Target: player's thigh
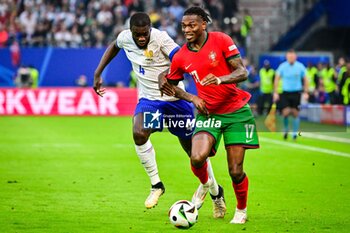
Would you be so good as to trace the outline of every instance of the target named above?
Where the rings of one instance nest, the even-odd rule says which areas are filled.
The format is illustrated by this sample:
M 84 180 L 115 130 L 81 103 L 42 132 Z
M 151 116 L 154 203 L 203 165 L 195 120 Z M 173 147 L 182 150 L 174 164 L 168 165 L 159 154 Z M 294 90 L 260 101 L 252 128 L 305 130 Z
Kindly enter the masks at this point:
M 182 140 L 190 140 L 194 131 L 195 121 L 192 104 L 191 104 L 186 101 L 182 100 L 166 102 L 162 103 L 162 111 L 164 120 L 167 125 L 169 132 L 178 137 Z
M 244 160 L 245 152 L 246 149 L 243 146 L 239 145 L 234 145 L 226 147 L 227 157 L 228 167 L 230 174 L 234 175 L 243 172 L 243 164 Z
M 155 130 L 150 128 L 145 128 L 144 125 L 144 114 L 141 112 L 140 112 L 133 117 L 133 136 L 135 140 L 138 138 L 141 140 L 144 139 L 144 140 L 148 139 L 151 133 L 155 132 Z M 140 139 L 141 138 L 143 139 Z
M 193 135 L 192 140 L 191 160 L 192 164 L 202 165 L 210 155 L 214 153 L 215 154 L 214 150 L 213 152 L 215 146 L 216 140 L 213 136 L 207 132 L 203 131 L 201 131 Z
M 192 138 L 192 152 L 193 152 L 195 148 L 195 151 L 201 151 L 201 148 L 208 152 L 209 150 L 209 156 L 213 156 L 216 154 L 222 135 L 222 125 L 215 124 L 218 120 L 213 116 L 208 117 L 204 115 L 200 114 L 199 113 L 196 117 L 196 125 Z M 209 137 L 214 139 L 209 142 L 205 141 L 201 141 L 201 139 L 202 138 L 206 138 Z M 206 144 L 205 146 L 201 145 L 201 142 L 207 143 Z M 193 144 L 196 143 L 196 145 Z
M 141 98 L 138 103 L 135 110 L 133 120 L 133 134 L 135 139 L 135 136 L 142 137 L 146 137 L 148 138 L 150 134 L 156 131 L 161 131 L 163 127 L 155 128 L 149 127 L 149 126 L 145 121 L 145 115 L 150 116 L 155 113 L 160 111 L 161 109 L 161 102 L 159 101 L 154 101 L 142 98 Z M 161 123 L 161 120 L 158 121 Z
M 253 115 L 249 107 L 245 106 L 235 112 L 231 114 L 231 117 L 227 117 L 224 123 L 225 125 L 223 132 L 225 147 L 236 146 L 241 146 L 244 148 L 259 148 L 259 142 L 258 137 L 255 120 Z

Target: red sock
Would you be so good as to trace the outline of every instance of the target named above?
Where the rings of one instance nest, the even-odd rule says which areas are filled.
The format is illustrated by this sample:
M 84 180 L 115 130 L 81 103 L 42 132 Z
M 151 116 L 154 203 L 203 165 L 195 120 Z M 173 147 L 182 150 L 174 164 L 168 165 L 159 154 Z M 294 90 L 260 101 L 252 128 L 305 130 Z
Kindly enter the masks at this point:
M 237 203 L 237 208 L 240 209 L 245 209 L 247 204 L 248 188 L 248 178 L 246 175 L 245 178 L 238 184 L 232 183 L 236 195 Z
M 209 177 L 207 169 L 207 162 L 205 162 L 203 166 L 199 168 L 195 168 L 191 163 L 191 168 L 193 172 L 199 179 L 202 184 L 208 183 L 207 182 Z

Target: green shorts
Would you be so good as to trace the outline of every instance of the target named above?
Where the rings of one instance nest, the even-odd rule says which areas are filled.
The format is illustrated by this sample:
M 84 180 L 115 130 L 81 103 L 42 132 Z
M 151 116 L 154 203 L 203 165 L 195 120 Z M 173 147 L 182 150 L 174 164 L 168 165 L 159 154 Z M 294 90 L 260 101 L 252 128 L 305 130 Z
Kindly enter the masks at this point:
M 196 126 L 195 130 L 193 134 L 194 135 L 200 132 L 204 132 L 209 134 L 213 136 L 215 140 L 215 144 L 213 148 L 212 154 L 215 154 L 218 148 L 222 135 L 224 139 L 225 147 L 228 147 L 232 145 L 240 145 L 245 148 L 251 149 L 259 148 L 259 144 L 255 121 L 254 117 L 252 113 L 248 104 L 247 104 L 233 113 L 223 114 L 212 114 L 208 117 L 202 114 L 198 114 L 196 117 Z

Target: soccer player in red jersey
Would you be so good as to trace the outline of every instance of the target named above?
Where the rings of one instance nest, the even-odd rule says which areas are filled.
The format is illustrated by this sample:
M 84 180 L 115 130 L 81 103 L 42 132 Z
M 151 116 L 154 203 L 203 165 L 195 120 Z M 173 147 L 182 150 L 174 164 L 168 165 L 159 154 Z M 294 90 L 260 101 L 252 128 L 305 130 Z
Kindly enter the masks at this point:
M 192 138 L 191 163 L 192 171 L 199 179 L 203 186 L 208 188 L 214 203 L 214 217 L 224 217 L 226 210 L 223 190 L 221 186 L 213 184 L 208 176 L 206 159 L 210 156 L 215 154 L 222 136 L 223 136 L 227 154 L 228 167 L 237 201 L 236 211 L 231 223 L 238 224 L 245 224 L 247 217 L 247 210 L 248 178 L 243 169 L 245 150 L 251 148 L 258 148 L 259 144 L 254 117 L 247 103 L 251 94 L 237 88 L 236 84 L 247 79 L 247 72 L 242 62 L 239 51 L 231 38 L 226 34 L 219 32 L 206 32 L 207 24 L 210 20 L 209 16 L 201 7 L 191 7 L 185 11 L 182 21 L 182 30 L 188 43 L 183 46 L 173 58 L 167 80 L 160 83 L 162 92 L 170 96 L 175 90 L 175 96 L 193 103 L 199 111 L 196 120 L 196 128 Z M 183 73 L 189 73 L 195 81 L 199 96 L 192 95 L 176 87 L 176 83 L 183 79 Z

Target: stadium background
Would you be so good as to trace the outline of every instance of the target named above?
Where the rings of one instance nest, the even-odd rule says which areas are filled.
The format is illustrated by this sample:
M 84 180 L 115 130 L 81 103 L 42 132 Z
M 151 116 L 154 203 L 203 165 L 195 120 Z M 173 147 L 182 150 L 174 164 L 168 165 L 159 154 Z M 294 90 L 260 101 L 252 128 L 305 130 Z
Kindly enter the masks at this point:
M 25 0 L 19 1 L 1 0 L 0 5 L 0 172 L 0 232 L 170 232 L 174 230 L 169 224 L 166 216 L 167 210 L 175 200 L 190 198 L 197 181 L 190 172 L 187 159 L 183 154 L 175 139 L 168 133 L 154 135 L 152 139 L 157 151 L 160 170 L 168 190 L 158 207 L 150 211 L 144 211 L 142 203 L 148 187 L 147 178 L 134 153 L 131 131 L 131 116 L 137 100 L 137 93 L 131 84 L 131 66 L 122 51 L 103 74 L 109 95 L 102 100 L 96 97 L 91 89 L 94 70 L 107 45 L 128 25 L 128 17 L 135 11 L 144 11 L 150 14 L 154 26 L 166 31 L 180 44 L 185 43 L 178 24 L 185 7 L 192 5 L 204 5 L 214 19 L 208 30 L 221 30 L 232 36 L 239 47 L 250 73 L 250 79 L 240 87 L 250 90 L 250 85 L 259 79 L 259 70 L 267 59 L 275 69 L 284 59 L 285 50 L 295 48 L 305 66 L 311 61 L 321 71 L 328 62 L 337 74 L 344 65 L 339 63 L 341 57 L 347 59 L 350 55 L 350 19 L 347 12 L 350 7 L 350 2 L 346 0 L 181 0 L 177 1 L 165 0 Z M 281 133 L 267 133 L 263 123 L 265 116 L 257 116 L 261 135 L 261 147 L 259 151 L 249 152 L 246 165 L 252 181 L 252 189 L 250 193 L 250 221 L 243 227 L 226 224 L 230 216 L 221 221 L 212 220 L 209 201 L 201 210 L 199 223 L 191 230 L 201 232 L 205 231 L 220 232 L 231 230 L 250 232 L 348 232 L 350 228 L 349 176 L 350 138 L 347 127 L 350 123 L 350 108 L 340 101 L 332 104 L 326 98 L 318 103 L 303 103 L 301 135 L 297 142 L 286 142 L 281 140 Z M 214 159 L 213 165 L 219 179 L 226 185 L 228 206 L 234 207 L 233 195 L 230 189 L 224 155 Z M 35 82 L 28 88 L 22 88 L 16 78 L 32 69 L 37 71 Z M 187 80 L 187 89 L 195 93 L 191 80 Z M 252 16 L 253 24 L 250 29 L 247 15 Z M 188 177 L 179 184 L 179 177 Z M 218 154 L 225 155 L 222 147 Z M 110 118 L 102 116 L 119 116 Z

